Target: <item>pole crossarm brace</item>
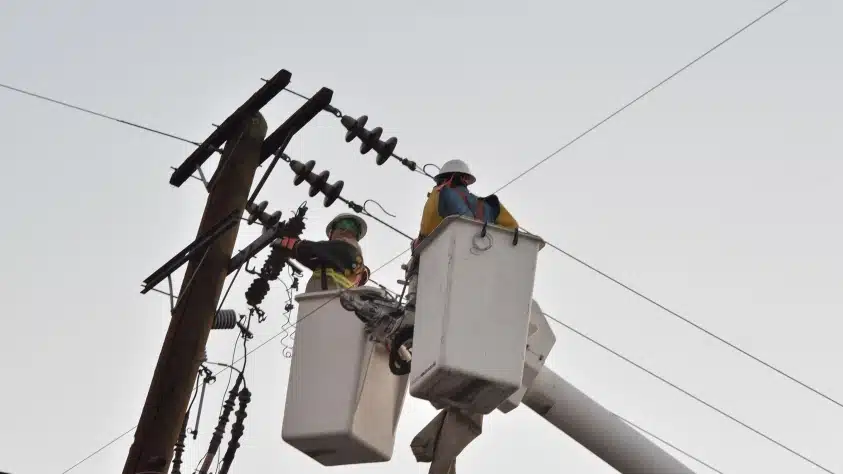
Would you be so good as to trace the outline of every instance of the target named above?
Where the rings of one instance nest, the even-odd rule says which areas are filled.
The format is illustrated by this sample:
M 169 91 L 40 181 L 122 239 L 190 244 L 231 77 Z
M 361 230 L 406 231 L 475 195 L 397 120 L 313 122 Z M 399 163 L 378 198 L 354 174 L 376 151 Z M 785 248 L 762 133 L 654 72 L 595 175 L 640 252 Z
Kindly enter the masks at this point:
M 281 155 L 292 137 L 319 114 L 323 110 L 329 105 L 332 99 L 333 93 L 331 89 L 323 87 L 310 99 L 306 102 L 274 131 L 267 137 L 262 146 L 260 157 L 260 164 L 273 155 Z M 273 77 L 267 84 L 272 83 Z
M 206 232 L 199 236 L 190 244 L 172 258 L 143 281 L 143 288 L 140 294 L 145 294 L 187 262 L 207 249 L 214 241 L 233 227 L 238 223 L 238 216 L 236 211 L 232 212 Z
M 289 71 L 282 69 L 248 99 L 202 142 L 198 148 L 173 172 L 169 181 L 171 185 L 179 187 L 210 158 L 210 156 L 230 138 L 234 129 L 240 125 L 247 117 L 253 116 L 258 112 L 290 83 L 291 75 Z

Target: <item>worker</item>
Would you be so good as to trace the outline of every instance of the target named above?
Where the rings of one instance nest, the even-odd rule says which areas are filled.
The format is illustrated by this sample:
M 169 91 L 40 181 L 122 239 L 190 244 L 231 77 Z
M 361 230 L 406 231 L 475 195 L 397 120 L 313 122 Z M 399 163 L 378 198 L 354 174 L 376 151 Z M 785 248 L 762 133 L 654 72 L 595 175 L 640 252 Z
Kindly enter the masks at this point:
M 438 173 L 434 178 L 436 185 L 429 194 L 424 209 L 422 217 L 419 236 L 414 243 L 415 248 L 423 238 L 428 235 L 448 216 L 460 215 L 497 225 L 505 228 L 516 229 L 519 225 L 494 194 L 483 199 L 469 192 L 468 187 L 476 181 L 467 164 L 460 160 L 450 160 L 443 165 Z
M 423 239 L 431 233 L 446 217 L 460 215 L 510 229 L 518 229 L 517 222 L 494 194 L 483 198 L 472 194 L 468 189 L 476 180 L 467 164 L 461 160 L 455 159 L 445 162 L 434 178 L 436 185 L 429 195 L 424 207 L 418 238 L 413 241 L 412 247 L 414 252 Z M 409 263 L 407 272 L 408 290 L 408 309 L 414 310 L 418 265 L 418 258 L 415 254 Z
M 282 238 L 281 246 L 293 250 L 296 259 L 314 271 L 306 286 L 305 292 L 352 288 L 365 284 L 368 279 L 369 269 L 365 267 L 359 242 L 366 234 L 367 228 L 365 221 L 354 214 L 340 214 L 332 219 L 325 229 L 329 241 L 313 242 L 288 238 Z

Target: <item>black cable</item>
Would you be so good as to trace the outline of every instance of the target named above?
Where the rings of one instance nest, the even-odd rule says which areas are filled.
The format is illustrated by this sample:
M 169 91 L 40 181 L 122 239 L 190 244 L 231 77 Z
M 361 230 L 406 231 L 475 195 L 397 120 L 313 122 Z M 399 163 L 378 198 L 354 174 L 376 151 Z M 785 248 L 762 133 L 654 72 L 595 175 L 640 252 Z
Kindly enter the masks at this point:
M 563 151 L 586 135 L 613 118 L 646 96 L 671 80 L 743 32 L 775 11 L 788 2 L 790 0 L 784 0 L 779 3 L 756 18 L 708 50 L 685 65 L 675 72 L 606 117 L 535 164 L 512 179 L 496 190 L 493 194 L 497 193 L 504 189 L 558 154 Z
M 547 245 L 564 255 L 657 307 L 749 358 L 843 409 L 843 403 L 835 399 L 743 349 L 737 345 L 714 333 L 675 311 L 668 308 L 662 304 L 625 284 L 552 243 L 546 241 Z M 790 0 L 783 0 L 693 60 L 666 78 L 585 131 L 499 188 L 492 194 L 496 194 L 539 166 L 558 154 L 589 133 L 672 79 L 764 18 L 788 2 Z M 402 235 L 411 239 L 408 235 L 385 223 L 383 223 Z
M 66 474 L 91 458 L 113 444 L 134 431 L 137 427 L 137 424 L 120 435 L 110 441 L 73 465 L 62 472 L 62 474 Z
M 165 132 L 101 113 L 65 102 L 42 95 L 5 84 L 0 83 L 0 87 L 46 101 L 102 118 L 150 132 L 197 146 L 201 146 L 201 143 L 190 140 Z
M 748 352 L 735 344 L 730 342 L 675 311 L 668 308 L 662 304 L 625 284 L 617 279 L 600 270 L 552 243 L 545 241 L 546 244 L 560 253 L 637 296 L 652 304 L 673 316 L 740 353 L 795 383 L 823 398 L 839 407 L 843 408 L 843 403 L 840 402 L 821 392 L 817 389 L 803 382 L 788 374 L 780 369 Z
M 381 219 L 373 215 L 368 211 L 364 209 L 361 213 L 374 220 L 378 222 L 397 233 L 408 239 L 412 241 L 413 237 L 404 232 Z
M 284 88 L 285 91 L 305 100 L 310 100 L 310 98 L 289 88 Z
M 339 297 L 339 293 L 300 318 L 292 327 L 300 324 L 323 307 Z M 253 353 L 286 332 L 282 330 L 261 343 L 246 354 L 249 355 Z M 371 275 L 384 268 L 400 257 L 403 253 L 394 257 L 370 272 Z M 223 369 L 214 376 L 218 375 L 224 371 L 230 369 Z M 235 363 L 243 359 L 242 357 L 233 362 Z M 294 334 L 296 332 L 294 331 L 288 335 Z
M 719 474 L 724 474 L 722 471 L 714 467 L 710 464 L 684 450 L 680 448 L 668 441 L 658 436 L 627 419 L 613 412 L 613 415 L 634 428 L 642 432 L 668 446 L 686 456 L 703 465 Z
M 671 75 L 584 132 L 502 186 L 495 193 L 505 188 L 553 157 L 598 127 L 687 69 L 700 60 L 788 2 L 790 0 L 784 0 L 689 63 Z M 0 83 L 0 87 L 24 94 L 107 119 L 197 146 L 202 144 L 181 137 L 120 119 L 24 90 Z M 836 404 L 843 407 L 843 405 L 818 391 L 744 351 L 687 320 L 682 319 L 757 361 Z M 65 474 L 126 435 L 136 428 L 135 426 L 66 470 L 61 474 Z M 394 257 L 370 274 L 383 268 L 409 251 L 409 248 Z M 550 244 L 552 248 L 562 251 L 566 256 L 574 257 L 554 245 Z M 253 352 L 266 344 L 267 340 L 248 353 Z M 644 296 L 625 285 L 621 285 L 642 297 Z M 662 306 L 657 305 L 673 314 L 678 315 Z M 300 94 L 289 91 L 301 97 L 306 98 Z M 299 321 L 303 321 L 311 312 Z M 271 340 L 282 333 L 277 333 Z M 408 236 L 401 231 L 402 235 Z M 611 279 L 619 284 L 617 280 Z
M 725 417 L 782 448 L 820 469 L 831 474 L 835 474 L 834 472 L 798 452 L 757 429 L 741 421 L 717 407 L 702 399 L 663 377 L 635 362 L 618 352 L 599 342 L 591 337 L 556 318 L 546 313 L 542 313 L 547 317 L 572 332 L 594 344 L 642 371 L 657 379 L 678 391 L 713 410 Z

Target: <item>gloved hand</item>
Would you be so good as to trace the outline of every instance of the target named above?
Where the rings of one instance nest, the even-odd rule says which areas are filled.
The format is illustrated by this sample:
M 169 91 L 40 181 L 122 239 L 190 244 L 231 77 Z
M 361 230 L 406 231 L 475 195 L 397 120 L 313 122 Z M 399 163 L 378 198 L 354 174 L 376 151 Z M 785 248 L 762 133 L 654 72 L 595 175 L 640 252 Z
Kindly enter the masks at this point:
M 349 243 L 339 240 L 320 241 L 316 242 L 288 237 L 282 237 L 278 245 L 293 252 L 294 258 L 307 267 L 312 270 L 324 267 L 345 273 L 346 271 L 353 272 L 357 269 L 359 256 L 356 248 Z
M 368 282 L 370 273 L 371 273 L 370 269 L 366 266 L 364 264 L 361 274 L 361 278 L 357 284 L 359 285 L 357 286 L 362 286 L 366 284 Z

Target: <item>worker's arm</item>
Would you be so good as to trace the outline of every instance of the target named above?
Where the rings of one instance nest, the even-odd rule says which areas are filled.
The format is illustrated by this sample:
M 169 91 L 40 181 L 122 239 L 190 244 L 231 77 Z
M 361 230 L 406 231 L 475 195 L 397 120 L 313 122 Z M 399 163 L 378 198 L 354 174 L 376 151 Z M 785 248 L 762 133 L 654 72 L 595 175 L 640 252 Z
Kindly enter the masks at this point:
M 485 201 L 490 204 L 497 213 L 494 223 L 499 226 L 510 229 L 517 229 L 519 226 L 517 222 L 505 207 L 500 202 L 496 195 L 491 195 L 485 198 Z
M 500 226 L 506 228 L 513 229 L 517 229 L 519 226 L 517 222 L 514 218 L 502 204 L 499 207 L 499 213 L 495 223 Z
M 362 265 L 362 257 L 354 246 L 341 240 L 320 241 L 316 242 L 288 237 L 282 237 L 280 246 L 292 252 L 292 256 L 303 265 L 312 270 L 323 268 L 330 268 L 340 272 L 353 271 Z
M 439 218 L 439 190 L 433 190 L 429 195 L 425 204 L 423 211 L 418 238 L 414 241 L 413 246 L 414 247 L 425 237 L 431 233 L 435 228 L 437 226 Z

